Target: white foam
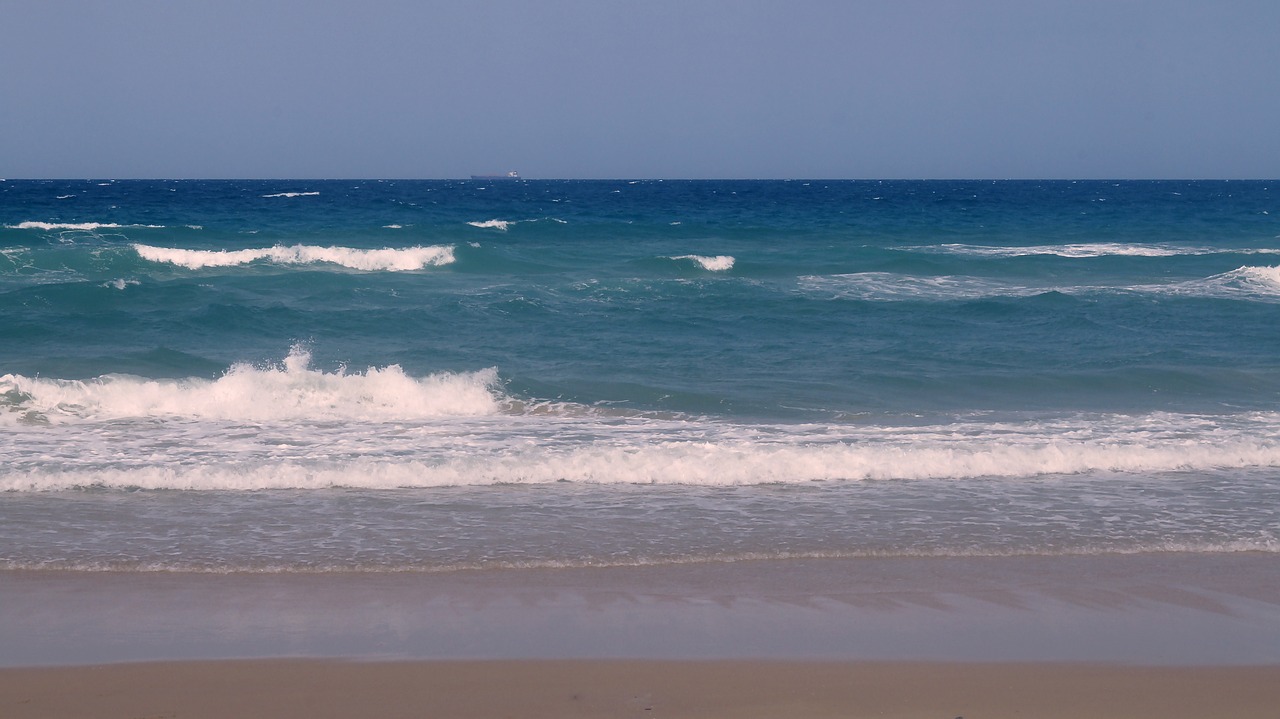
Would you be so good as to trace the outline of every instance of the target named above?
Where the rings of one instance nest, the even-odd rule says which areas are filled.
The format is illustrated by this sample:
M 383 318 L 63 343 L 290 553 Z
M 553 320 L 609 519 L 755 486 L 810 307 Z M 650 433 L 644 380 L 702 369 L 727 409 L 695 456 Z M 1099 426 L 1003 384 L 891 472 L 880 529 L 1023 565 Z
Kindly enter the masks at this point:
M 141 283 L 137 280 L 114 279 L 103 284 L 103 287 L 113 288 L 119 290 L 123 290 L 128 286 L 135 286 Z
M 960 244 L 945 244 L 933 246 L 918 246 L 901 248 L 910 251 L 993 257 L 1056 256 L 1067 258 L 1087 258 L 1113 256 L 1152 257 L 1194 256 L 1216 254 L 1278 254 L 1280 250 L 1269 248 L 1215 248 L 1174 245 L 1168 244 L 1099 242 L 1057 245 L 1021 246 L 991 246 Z
M 1229 272 L 1205 278 L 1159 284 L 1127 285 L 1029 286 L 968 276 L 917 276 L 880 272 L 803 276 L 798 279 L 798 289 L 804 293 L 821 297 L 870 301 L 893 301 L 916 300 L 935 301 L 980 299 L 990 297 L 1027 297 L 1053 292 L 1071 295 L 1085 295 L 1101 293 L 1136 293 L 1273 302 L 1280 302 L 1280 267 L 1259 266 L 1245 266 Z
M 1042 255 L 1048 255 L 1072 258 L 1115 256 L 1164 257 L 1168 256 L 1209 254 L 1214 251 L 1209 249 L 1149 244 L 1101 243 L 1084 243 L 1078 244 L 1035 246 L 982 246 L 959 244 L 946 244 L 935 247 L 920 247 L 907 249 L 942 252 L 956 254 L 1000 257 L 1016 257 Z
M 364 249 L 299 245 L 289 247 L 279 246 L 238 250 L 197 250 L 157 247 L 134 243 L 134 248 L 142 258 L 149 261 L 173 264 L 192 269 L 237 266 L 259 261 L 288 265 L 324 263 L 335 264 L 354 269 L 370 271 L 413 271 L 429 266 L 448 265 L 456 260 L 452 246 L 418 246 L 407 248 Z
M 76 197 L 76 195 L 61 195 L 56 197 L 56 199 L 62 200 L 64 199 L 68 199 Z
M 192 489 L 303 488 L 341 486 L 376 488 L 542 483 L 741 485 L 827 481 L 1005 478 L 1016 481 L 1047 475 L 1106 475 L 1280 468 L 1280 412 L 1233 415 L 1080 415 L 1051 420 L 1033 417 L 998 422 L 974 420 L 922 426 L 847 424 L 758 425 L 676 415 L 625 414 L 583 405 L 514 400 L 502 394 L 495 369 L 412 377 L 395 365 L 355 373 L 312 370 L 308 353 L 297 346 L 279 367 L 235 366 L 219 379 L 152 380 L 118 375 L 80 381 L 0 375 L 0 423 L 13 441 L 0 447 L 0 489 L 27 491 L 91 485 Z
M 800 277 L 798 281 L 800 290 L 807 293 L 837 298 L 871 301 L 934 300 L 964 300 L 995 296 L 1018 297 L 1032 296 L 1049 291 L 1054 288 L 1037 288 L 1008 284 L 969 276 L 915 276 L 881 272 L 858 273 Z
M 505 232 L 515 222 L 511 221 L 492 219 L 494 220 L 466 222 L 469 226 L 485 229 L 497 229 Z
M 344 367 L 330 373 L 310 368 L 311 353 L 297 345 L 279 366 L 259 367 L 238 363 L 217 379 L 154 380 L 124 375 L 109 375 L 90 380 L 61 380 L 8 374 L 0 377 L 0 396 L 10 397 L 10 414 L 55 424 L 130 418 L 182 418 L 204 420 L 265 421 L 338 419 L 362 421 L 424 418 L 454 415 L 484 416 L 499 411 L 501 397 L 495 368 L 468 373 L 443 373 L 411 378 L 397 364 L 349 374 Z
M 264 198 L 291 198 L 307 196 L 317 196 L 321 193 L 317 191 L 312 191 L 310 192 L 285 192 L 262 195 L 260 196 Z
M 1136 286 L 1130 289 L 1138 292 L 1182 296 L 1229 299 L 1240 299 L 1270 302 L 1280 302 L 1280 266 L 1243 266 L 1235 270 L 1206 278 L 1166 284 Z
M 390 224 L 382 226 L 385 229 L 401 229 L 404 227 L 399 224 Z
M 117 229 L 129 227 L 163 229 L 163 225 L 123 225 L 115 223 L 99 223 L 95 222 L 75 223 L 53 223 L 37 221 L 25 221 L 15 225 L 5 225 L 9 229 L 36 229 L 48 231 L 59 230 L 85 231 L 90 232 L 102 229 Z
M 735 258 L 727 255 L 708 256 L 694 255 L 682 255 L 669 258 L 675 260 L 692 260 L 706 271 L 726 271 L 732 269 L 735 263 Z
M 278 423 L 283 419 L 326 420 L 336 414 L 370 423 L 417 412 L 439 421 L 451 409 L 498 412 L 489 373 L 439 376 L 429 384 L 384 370 L 363 375 L 329 375 L 311 384 L 301 377 L 260 377 L 241 383 L 234 374 L 213 384 L 160 383 L 160 389 L 137 383 L 115 388 L 103 381 L 93 391 L 96 412 L 128 410 L 163 416 L 199 414 L 201 422 L 227 415 L 273 424 L 219 434 L 204 433 L 193 439 L 182 434 L 130 447 L 131 438 L 118 432 L 83 459 L 56 465 L 45 458 L 38 469 L 23 471 L 21 461 L 9 460 L 0 472 L 0 491 L 31 491 L 93 486 L 212 490 L 350 487 L 369 489 L 559 483 L 723 486 L 871 480 L 1023 479 L 1047 475 L 1136 474 L 1280 467 L 1280 445 L 1260 437 L 1054 437 L 1045 435 L 957 437 L 939 432 L 909 431 L 910 441 L 874 436 L 814 443 L 795 435 L 757 438 L 717 436 L 716 427 L 698 427 L 710 437 L 671 440 L 643 430 L 644 422 L 625 426 L 630 431 L 571 443 L 538 429 L 538 417 L 498 417 L 483 425 L 473 418 L 460 424 L 425 426 L 343 424 L 307 441 Z M 96 429 L 81 425 L 60 444 L 81 443 Z M 553 429 L 582 431 L 584 426 L 550 420 Z M 501 434 L 485 435 L 485 427 L 502 427 Z M 85 400 L 89 393 L 82 392 L 68 401 Z M 138 424 L 134 432 L 157 431 Z

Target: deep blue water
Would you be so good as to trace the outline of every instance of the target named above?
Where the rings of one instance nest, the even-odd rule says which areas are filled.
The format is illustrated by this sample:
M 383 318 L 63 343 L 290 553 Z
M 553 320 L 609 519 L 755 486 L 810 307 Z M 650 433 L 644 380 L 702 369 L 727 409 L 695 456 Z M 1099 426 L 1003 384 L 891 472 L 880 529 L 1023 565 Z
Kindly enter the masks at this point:
M 11 566 L 207 568 L 430 568 L 538 563 L 604 563 L 804 555 L 1280 550 L 1280 330 L 1280 191 L 1269 182 L 473 181 L 0 181 L 0 490 L 0 560 Z

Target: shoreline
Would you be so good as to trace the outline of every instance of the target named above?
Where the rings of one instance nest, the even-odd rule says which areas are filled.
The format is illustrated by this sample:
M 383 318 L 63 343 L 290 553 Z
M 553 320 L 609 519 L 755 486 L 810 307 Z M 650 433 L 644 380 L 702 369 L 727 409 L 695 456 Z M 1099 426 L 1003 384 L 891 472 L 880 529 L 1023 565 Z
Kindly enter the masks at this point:
M 1273 717 L 1280 702 L 1280 665 L 1227 667 L 1162 667 L 1059 663 L 1006 664 L 954 663 L 718 661 L 451 661 L 357 662 L 288 659 L 151 663 L 69 667 L 0 669 L 0 713 L 12 719 L 74 719 L 103 716 L 210 718 L 249 716 L 307 719 L 372 715 L 388 718 L 433 716 L 556 719 L 563 717 L 682 717 L 688 719 L 795 717 L 799 719 L 877 717 L 1002 717 L 1168 719 L 1228 716 L 1238 719 Z

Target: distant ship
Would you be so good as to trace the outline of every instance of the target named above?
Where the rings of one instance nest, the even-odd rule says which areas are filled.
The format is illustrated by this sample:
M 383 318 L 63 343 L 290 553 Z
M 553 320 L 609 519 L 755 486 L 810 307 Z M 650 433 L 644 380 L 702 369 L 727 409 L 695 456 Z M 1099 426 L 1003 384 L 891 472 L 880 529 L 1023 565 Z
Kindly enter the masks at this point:
M 508 172 L 504 175 L 471 175 L 471 180 L 519 180 L 520 178 L 518 172 L 513 170 Z

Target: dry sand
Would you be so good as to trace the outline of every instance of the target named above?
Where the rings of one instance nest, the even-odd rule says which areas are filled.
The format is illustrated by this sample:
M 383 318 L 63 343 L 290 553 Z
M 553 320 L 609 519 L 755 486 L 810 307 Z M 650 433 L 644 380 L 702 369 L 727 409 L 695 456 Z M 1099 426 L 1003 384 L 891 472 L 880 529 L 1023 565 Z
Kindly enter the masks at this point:
M 1280 716 L 1280 667 L 1130 667 L 1113 665 L 811 662 L 518 661 L 365 663 L 312 660 L 255 660 L 243 661 L 120 664 L 82 667 L 0 669 L 0 715 L 9 719 L 69 719 L 75 717 L 168 718 L 183 719 L 245 717 L 320 719 L 327 717 L 519 717 L 523 719 L 582 717 L 660 717 L 748 719 L 754 717 L 907 717 L 927 719 L 998 719 L 1003 717 L 1164 719 L 1222 717 L 1241 719 Z

